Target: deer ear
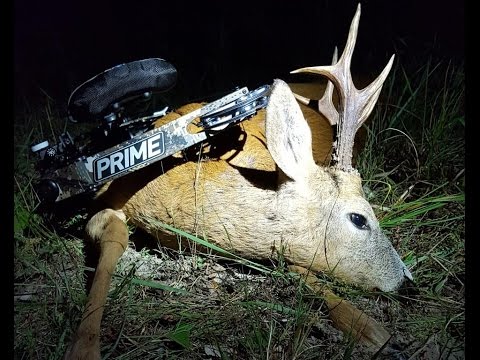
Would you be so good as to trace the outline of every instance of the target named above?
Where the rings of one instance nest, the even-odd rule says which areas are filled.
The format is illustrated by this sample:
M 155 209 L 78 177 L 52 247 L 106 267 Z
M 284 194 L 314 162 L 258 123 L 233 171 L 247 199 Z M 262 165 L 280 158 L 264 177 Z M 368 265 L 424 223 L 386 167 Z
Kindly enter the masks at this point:
M 304 180 L 315 164 L 312 153 L 312 142 L 311 131 L 303 115 L 299 106 L 288 85 L 282 80 L 276 79 L 273 84 L 268 105 L 266 109 L 266 134 L 267 146 L 274 160 L 280 169 L 290 178 L 296 181 Z

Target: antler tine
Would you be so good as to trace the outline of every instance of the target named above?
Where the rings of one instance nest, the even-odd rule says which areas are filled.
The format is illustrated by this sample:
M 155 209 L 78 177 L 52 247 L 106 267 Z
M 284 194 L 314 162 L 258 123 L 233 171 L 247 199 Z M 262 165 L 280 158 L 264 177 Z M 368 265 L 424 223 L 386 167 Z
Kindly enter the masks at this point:
M 339 98 L 338 123 L 337 141 L 334 147 L 333 161 L 338 168 L 347 171 L 353 171 L 351 164 L 353 152 L 353 145 L 356 132 L 370 114 L 377 100 L 384 82 L 390 70 L 393 63 L 394 56 L 392 56 L 389 62 L 377 79 L 364 89 L 358 91 L 353 82 L 350 70 L 351 61 L 358 31 L 359 22 L 361 11 L 361 5 L 359 4 L 351 24 L 346 45 L 342 55 L 337 63 L 329 66 L 319 66 L 302 68 L 291 72 L 296 73 L 304 72 L 320 74 L 327 77 L 335 86 L 338 92 Z M 325 105 L 320 111 L 325 111 L 331 105 Z M 329 101 L 322 98 L 322 102 L 327 102 Z
M 308 98 L 298 94 L 294 92 L 292 92 L 294 96 L 297 100 L 303 104 L 308 106 L 310 103 L 311 99 Z
M 318 109 L 329 121 L 332 126 L 338 124 L 339 120 L 339 114 L 333 103 L 333 91 L 334 87 L 332 82 L 329 80 L 326 87 L 324 94 L 318 102 Z M 332 59 L 332 66 L 336 64 L 338 57 L 338 49 L 339 48 L 335 47 L 334 52 Z
M 393 54 L 390 59 L 386 66 L 383 70 L 381 74 L 369 85 L 363 89 L 359 91 L 365 99 L 365 104 L 358 121 L 357 130 L 368 117 L 373 109 L 377 101 L 384 83 L 392 67 L 395 56 L 395 54 Z
M 317 100 L 318 111 L 323 114 L 332 126 L 336 125 L 338 122 L 339 115 L 332 101 L 333 97 L 333 83 L 328 79 L 326 88 L 324 94 L 321 99 Z M 308 98 L 295 93 L 293 94 L 298 101 L 305 105 L 310 105 L 312 100 Z M 332 59 L 332 65 L 336 64 L 338 57 L 338 50 L 336 46 L 334 52 Z

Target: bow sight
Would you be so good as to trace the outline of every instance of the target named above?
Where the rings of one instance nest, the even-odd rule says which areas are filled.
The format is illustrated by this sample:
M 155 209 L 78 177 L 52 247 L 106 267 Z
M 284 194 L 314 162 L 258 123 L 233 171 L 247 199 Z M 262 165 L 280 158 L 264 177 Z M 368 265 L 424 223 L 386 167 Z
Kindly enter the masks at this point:
M 225 129 L 250 117 L 267 104 L 270 86 L 266 85 L 251 91 L 244 87 L 160 127 L 153 128 L 155 120 L 167 114 L 168 106 L 149 114 L 139 115 L 138 106 L 152 101 L 152 93 L 165 92 L 172 88 L 176 81 L 176 69 L 163 59 L 153 58 L 119 65 L 105 71 L 82 84 L 71 95 L 68 102 L 69 119 L 73 122 L 100 122 L 98 126 L 86 134 L 79 135 L 75 139 L 67 132 L 61 135 L 57 144 L 50 146 L 49 141 L 43 141 L 32 146 L 31 150 L 39 155 L 38 169 L 41 175 L 41 180 L 35 190 L 43 202 L 56 202 L 78 194 L 94 191 L 102 184 L 137 170 L 201 142 Z M 186 129 L 190 124 L 194 124 L 198 130 L 192 133 Z

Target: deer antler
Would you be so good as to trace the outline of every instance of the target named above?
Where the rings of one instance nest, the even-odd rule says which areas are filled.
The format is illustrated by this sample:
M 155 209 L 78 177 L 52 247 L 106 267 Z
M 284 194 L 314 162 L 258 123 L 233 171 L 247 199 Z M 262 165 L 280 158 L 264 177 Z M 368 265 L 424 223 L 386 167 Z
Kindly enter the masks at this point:
M 363 89 L 358 90 L 353 83 L 350 70 L 352 56 L 357 37 L 361 8 L 359 4 L 351 25 L 346 45 L 343 54 L 337 63 L 335 51 L 332 65 L 301 68 L 293 71 L 290 73 L 299 73 L 303 72 L 319 74 L 325 76 L 330 80 L 324 95 L 319 102 L 319 111 L 323 113 L 329 120 L 332 125 L 338 124 L 337 139 L 334 145 L 333 160 L 335 166 L 345 171 L 354 171 L 352 165 L 352 154 L 355 135 L 357 131 L 370 114 L 377 100 L 384 82 L 393 64 L 394 54 L 380 75 L 369 85 Z M 333 91 L 330 81 L 334 84 L 339 96 L 339 111 L 336 110 L 331 100 Z M 309 99 L 298 99 L 304 103 Z

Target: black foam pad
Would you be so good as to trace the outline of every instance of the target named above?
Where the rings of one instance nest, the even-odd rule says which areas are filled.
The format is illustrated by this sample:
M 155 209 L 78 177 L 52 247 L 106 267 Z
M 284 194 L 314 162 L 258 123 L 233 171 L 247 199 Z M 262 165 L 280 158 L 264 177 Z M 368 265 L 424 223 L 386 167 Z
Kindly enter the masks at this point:
M 122 64 L 111 68 L 93 77 L 75 89 L 71 95 L 68 102 L 68 109 L 71 116 L 76 120 L 90 120 L 98 118 L 110 105 L 127 97 L 134 96 L 148 91 L 161 92 L 167 91 L 175 85 L 177 77 L 177 72 L 174 66 L 165 60 L 158 58 L 151 58 Z

